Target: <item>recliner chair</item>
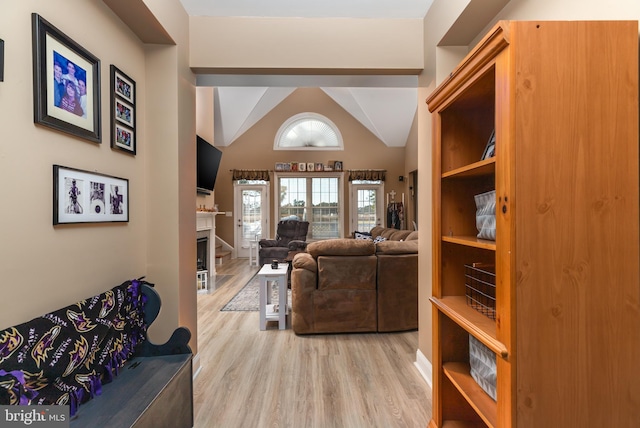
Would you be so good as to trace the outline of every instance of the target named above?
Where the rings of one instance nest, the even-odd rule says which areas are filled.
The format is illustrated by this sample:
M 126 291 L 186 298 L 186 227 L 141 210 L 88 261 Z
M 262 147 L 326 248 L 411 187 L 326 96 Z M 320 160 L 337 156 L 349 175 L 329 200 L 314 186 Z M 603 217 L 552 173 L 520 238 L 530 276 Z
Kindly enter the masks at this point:
M 307 221 L 303 221 L 289 219 L 279 221 L 277 227 L 277 231 L 275 239 L 261 239 L 259 242 L 259 262 L 260 266 L 271 262 L 276 259 L 281 262 L 285 260 L 290 251 L 304 251 L 306 248 L 306 237 L 308 232 L 309 224 Z

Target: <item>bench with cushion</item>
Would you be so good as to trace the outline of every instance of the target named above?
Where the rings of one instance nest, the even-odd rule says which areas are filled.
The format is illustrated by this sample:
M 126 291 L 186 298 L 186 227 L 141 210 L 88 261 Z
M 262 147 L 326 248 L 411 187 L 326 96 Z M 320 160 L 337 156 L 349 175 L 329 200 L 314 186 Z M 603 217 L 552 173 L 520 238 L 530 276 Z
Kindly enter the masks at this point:
M 189 427 L 193 426 L 193 412 L 190 337 L 189 329 L 178 327 L 167 343 L 158 346 L 147 339 L 147 329 L 160 311 L 160 298 L 152 285 L 140 279 L 128 281 L 103 293 L 13 327 L 0 331 L 0 404 L 17 405 L 69 405 L 72 427 L 95 427 L 106 426 L 131 427 L 158 426 Z

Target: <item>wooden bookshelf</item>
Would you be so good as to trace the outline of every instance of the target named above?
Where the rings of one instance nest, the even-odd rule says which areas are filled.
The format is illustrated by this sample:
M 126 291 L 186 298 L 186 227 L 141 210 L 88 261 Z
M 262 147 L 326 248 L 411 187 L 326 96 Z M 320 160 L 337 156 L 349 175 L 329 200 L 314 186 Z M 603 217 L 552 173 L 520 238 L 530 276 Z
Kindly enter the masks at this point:
M 443 83 L 426 99 L 433 120 L 433 297 L 433 331 L 434 405 L 430 427 L 625 427 L 640 426 L 640 261 L 638 113 L 638 23 L 634 21 L 501 21 L 494 26 Z M 464 265 L 477 262 L 496 265 L 496 320 L 492 320 L 470 307 L 466 303 Z M 469 343 L 470 334 L 496 354 L 497 398 L 496 402 L 470 376 Z M 477 239 L 474 195 L 496 190 L 496 241 Z M 489 136 L 495 131 L 496 146 L 493 158 L 481 160 Z

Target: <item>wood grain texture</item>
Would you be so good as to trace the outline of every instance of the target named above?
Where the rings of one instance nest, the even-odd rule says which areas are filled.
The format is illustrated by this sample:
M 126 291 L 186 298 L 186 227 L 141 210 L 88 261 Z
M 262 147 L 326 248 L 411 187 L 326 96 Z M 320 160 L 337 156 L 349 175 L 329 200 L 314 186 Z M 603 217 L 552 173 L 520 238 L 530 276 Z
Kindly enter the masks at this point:
M 277 331 L 277 323 L 269 323 L 266 331 L 259 331 L 258 312 L 219 312 L 259 268 L 248 266 L 246 259 L 236 259 L 217 267 L 218 274 L 232 274 L 233 278 L 208 295 L 198 295 L 198 339 L 202 369 L 194 381 L 195 427 L 308 427 L 426 427 L 431 416 L 431 391 L 414 365 L 418 339 L 417 332 L 380 334 L 353 334 L 296 336 L 291 329 Z
M 433 114 L 434 144 L 434 236 L 441 237 L 433 245 L 434 343 L 434 405 L 432 425 L 441 427 L 476 421 L 467 412 L 486 414 L 485 423 L 499 427 L 640 427 L 640 285 L 640 228 L 638 118 L 638 21 L 500 21 L 427 100 Z M 469 333 L 505 352 L 497 358 L 497 406 L 483 406 L 464 379 L 443 376 L 443 365 L 468 362 L 462 343 Z M 496 304 L 495 334 L 457 305 L 465 295 L 460 272 L 464 263 L 482 260 L 481 252 L 496 259 Z M 495 179 L 497 236 L 495 246 L 480 246 L 465 235 L 475 226 L 470 197 L 485 186 L 484 177 Z M 487 111 L 495 112 L 496 153 L 494 172 L 475 160 Z
M 517 292 L 518 426 L 608 426 L 625 427 L 640 426 L 640 348 L 638 198 L 638 22 L 602 22 L 545 22 L 516 24 L 512 33 L 515 45 L 514 58 L 517 68 L 515 108 L 521 119 L 516 120 L 515 181 L 517 200 L 515 208 Z

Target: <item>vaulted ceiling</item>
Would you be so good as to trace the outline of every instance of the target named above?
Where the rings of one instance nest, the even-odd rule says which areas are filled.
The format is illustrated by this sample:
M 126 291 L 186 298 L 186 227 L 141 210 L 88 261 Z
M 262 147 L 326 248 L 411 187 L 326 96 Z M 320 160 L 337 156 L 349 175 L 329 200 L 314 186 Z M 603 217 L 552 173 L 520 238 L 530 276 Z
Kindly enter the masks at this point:
M 242 75 L 198 75 L 197 86 L 211 86 L 215 88 L 215 146 L 227 146 L 232 143 L 298 87 L 319 87 L 338 104 L 360 122 L 389 147 L 401 147 L 405 145 L 417 110 L 417 76 L 312 76 Z M 324 0 L 320 2 L 315 0 L 271 0 L 267 2 L 260 0 L 181 0 L 188 14 L 194 16 L 334 17 L 371 18 L 423 18 L 433 0 Z

